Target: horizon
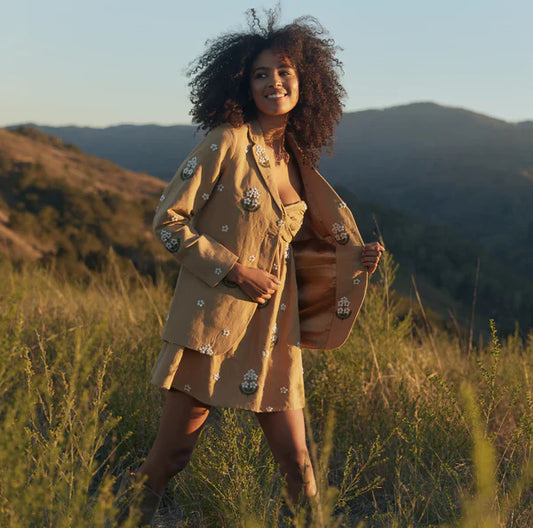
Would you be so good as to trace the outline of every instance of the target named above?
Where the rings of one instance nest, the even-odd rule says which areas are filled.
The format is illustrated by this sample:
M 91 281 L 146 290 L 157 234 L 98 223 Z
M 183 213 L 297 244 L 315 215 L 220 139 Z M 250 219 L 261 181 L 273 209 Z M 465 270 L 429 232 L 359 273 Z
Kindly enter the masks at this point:
M 126 122 L 112 123 L 105 125 L 96 126 L 76 123 L 56 124 L 45 123 L 33 121 L 24 121 L 0 125 L 0 127 L 5 129 L 20 126 L 29 126 L 59 128 L 66 128 L 70 127 L 77 128 L 104 129 L 125 126 L 152 126 L 165 127 L 188 126 L 194 127 L 198 125 L 194 123 L 169 123 L 145 122 Z M 475 111 L 471 109 L 459 106 L 443 105 L 433 101 L 413 101 L 407 103 L 394 105 L 383 107 L 367 108 L 356 110 L 345 110 L 342 115 L 371 111 L 386 111 L 391 109 L 420 104 L 430 104 L 453 110 L 459 110 L 515 125 L 526 123 L 533 123 L 533 119 L 520 119 L 515 121 L 511 121 L 492 115 Z

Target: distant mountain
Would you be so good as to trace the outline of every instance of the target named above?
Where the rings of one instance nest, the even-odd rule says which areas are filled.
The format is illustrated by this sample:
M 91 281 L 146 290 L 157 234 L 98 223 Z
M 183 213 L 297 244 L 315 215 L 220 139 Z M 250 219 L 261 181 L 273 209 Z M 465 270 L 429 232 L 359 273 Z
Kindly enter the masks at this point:
M 342 195 L 360 214 L 356 216 L 366 239 L 375 239 L 371 217 L 376 216 L 386 243 L 401 264 L 403 291 L 407 292 L 411 289 L 409 274 L 413 273 L 433 305 L 440 304 L 441 311 L 455 301 L 457 310 L 466 317 L 471 303 L 476 265 L 479 257 L 478 314 L 494 316 L 509 331 L 517 319 L 524 330 L 533 326 L 533 212 L 533 122 L 510 123 L 462 109 L 445 107 L 432 103 L 415 103 L 381 110 L 346 113 L 337 131 L 334 157 L 323 156 L 320 171 L 340 190 Z M 144 170 L 168 180 L 202 134 L 194 135 L 195 127 L 128 126 L 93 129 L 38 127 L 60 136 L 66 142 L 89 149 L 99 155 L 106 155 L 125 166 L 137 168 L 142 161 Z
M 123 169 L 108 161 L 84 154 L 79 148 L 30 128 L 22 128 L 16 133 L 0 129 L 0 253 L 14 261 L 25 260 L 52 262 L 67 273 L 82 277 L 84 268 L 97 269 L 106 259 L 107 252 L 111 246 L 118 255 L 133 261 L 142 272 L 154 273 L 156 267 L 169 261 L 168 255 L 155 240 L 151 232 L 151 219 L 164 183 L 153 177 Z

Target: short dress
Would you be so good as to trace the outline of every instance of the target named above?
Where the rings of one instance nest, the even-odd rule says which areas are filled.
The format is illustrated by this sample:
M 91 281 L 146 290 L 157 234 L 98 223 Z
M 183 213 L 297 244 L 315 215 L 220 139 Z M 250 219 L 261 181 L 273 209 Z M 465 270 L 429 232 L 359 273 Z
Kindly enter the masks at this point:
M 260 412 L 270 412 L 304 408 L 305 404 L 296 276 L 295 264 L 290 248 L 290 243 L 301 227 L 307 206 L 303 200 L 285 206 L 285 220 L 280 230 L 280 236 L 271 272 L 279 278 L 281 285 L 266 304 L 259 305 L 241 339 L 225 353 L 209 356 L 183 346 L 165 341 L 152 371 L 151 380 L 156 386 L 186 392 L 201 402 L 213 406 L 240 408 Z

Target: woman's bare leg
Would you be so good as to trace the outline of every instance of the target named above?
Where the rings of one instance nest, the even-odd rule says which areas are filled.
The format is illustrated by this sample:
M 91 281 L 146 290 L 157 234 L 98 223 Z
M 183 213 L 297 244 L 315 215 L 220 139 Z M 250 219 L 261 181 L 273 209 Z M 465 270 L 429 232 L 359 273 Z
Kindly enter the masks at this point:
M 183 469 L 188 463 L 204 423 L 209 413 L 210 407 L 200 402 L 191 396 L 183 392 L 172 390 L 167 392 L 159 428 L 155 441 L 146 459 L 137 472 L 138 476 L 147 475 L 146 484 L 158 494 L 162 494 L 170 478 Z
M 306 444 L 305 426 L 303 409 L 264 413 L 255 413 L 262 428 L 273 454 L 274 458 L 279 465 L 281 473 L 285 476 L 289 495 L 295 505 L 302 496 L 310 497 L 316 495 L 317 488 L 308 450 Z

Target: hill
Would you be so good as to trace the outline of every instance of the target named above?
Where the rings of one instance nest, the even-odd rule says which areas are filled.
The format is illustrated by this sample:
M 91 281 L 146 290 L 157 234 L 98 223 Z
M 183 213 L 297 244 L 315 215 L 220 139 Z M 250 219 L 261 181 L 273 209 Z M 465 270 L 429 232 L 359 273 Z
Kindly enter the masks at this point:
M 52 262 L 64 270 L 78 275 L 85 268 L 97 269 L 110 247 L 126 259 L 131 259 L 141 271 L 153 273 L 157 265 L 168 261 L 168 257 L 153 238 L 150 227 L 150 221 L 159 196 L 165 184 L 158 179 L 121 168 L 106 160 L 99 159 L 81 152 L 78 148 L 30 128 L 21 128 L 18 133 L 0 130 L 0 253 L 14 260 L 34 260 Z

